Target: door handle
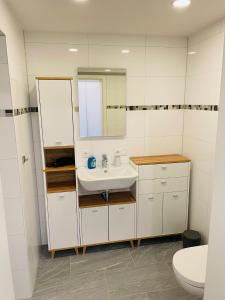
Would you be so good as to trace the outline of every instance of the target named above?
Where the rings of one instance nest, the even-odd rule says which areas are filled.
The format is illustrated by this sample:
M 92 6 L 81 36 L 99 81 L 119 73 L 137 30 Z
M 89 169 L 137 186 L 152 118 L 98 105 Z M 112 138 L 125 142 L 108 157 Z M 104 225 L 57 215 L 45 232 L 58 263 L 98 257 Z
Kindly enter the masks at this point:
M 24 155 L 22 157 L 22 163 L 25 164 L 29 159 Z

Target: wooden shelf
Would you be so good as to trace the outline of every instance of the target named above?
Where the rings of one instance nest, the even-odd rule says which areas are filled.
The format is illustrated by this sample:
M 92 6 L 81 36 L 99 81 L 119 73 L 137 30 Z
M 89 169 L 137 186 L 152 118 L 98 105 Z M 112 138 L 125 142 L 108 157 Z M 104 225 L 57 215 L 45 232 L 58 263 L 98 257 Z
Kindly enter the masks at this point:
M 111 193 L 109 196 L 109 201 L 107 202 L 103 199 L 102 199 L 100 194 L 89 195 L 81 196 L 79 198 L 79 207 L 82 208 L 96 207 L 103 206 L 116 205 L 125 204 L 129 204 L 134 203 L 137 201 L 135 199 L 129 191 L 125 192 L 121 192 Z
M 56 146 L 44 147 L 45 150 L 53 150 L 68 149 L 74 149 L 74 146 L 73 145 L 69 145 L 67 146 Z
M 65 182 L 61 183 L 61 184 L 57 182 L 58 183 L 54 183 L 48 184 L 47 192 L 49 193 L 53 193 L 68 192 L 74 191 L 76 190 L 75 183 L 76 182 L 67 182 L 67 183 Z
M 150 156 L 132 157 L 130 157 L 130 159 L 134 164 L 139 165 L 143 165 L 160 164 L 164 164 L 177 163 L 181 163 L 190 162 L 190 159 L 184 156 L 177 154 L 170 154 L 172 155 L 168 155 Z
M 73 165 L 66 165 L 68 166 L 56 167 L 48 167 L 42 171 L 47 173 L 50 172 L 60 172 L 71 171 L 75 171 L 76 169 L 77 168 Z

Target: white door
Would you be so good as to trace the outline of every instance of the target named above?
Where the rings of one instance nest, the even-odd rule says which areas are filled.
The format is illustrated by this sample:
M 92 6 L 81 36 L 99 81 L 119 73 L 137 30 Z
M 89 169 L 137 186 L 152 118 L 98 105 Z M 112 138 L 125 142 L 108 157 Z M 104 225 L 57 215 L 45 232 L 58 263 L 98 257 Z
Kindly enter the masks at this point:
M 137 225 L 137 236 L 138 238 L 155 236 L 162 235 L 162 216 L 163 198 L 163 194 L 150 194 L 146 195 L 143 195 L 139 196 L 138 206 Z
M 188 195 L 187 191 L 183 191 L 185 192 L 178 192 L 166 193 L 164 194 L 163 207 L 163 234 L 170 234 L 181 233 L 185 230 L 187 229 L 187 203 Z
M 123 205 L 115 205 L 109 206 L 109 241 L 117 241 L 130 239 L 134 239 L 135 237 L 135 204 L 125 204 Z
M 48 200 L 49 236 L 50 244 L 49 246 L 50 250 L 55 249 L 59 249 L 70 248 L 74 247 L 78 245 L 78 232 L 77 223 L 76 200 L 76 192 L 67 192 L 65 193 L 58 193 L 48 194 Z
M 103 243 L 108 242 L 108 209 L 107 205 L 102 207 L 85 208 L 81 209 L 81 235 L 82 245 L 87 245 Z
M 72 89 L 70 80 L 39 80 L 39 94 L 40 106 L 41 122 L 43 138 L 43 142 L 45 147 L 52 146 L 65 146 L 74 144 L 73 139 L 73 133 L 72 100 Z

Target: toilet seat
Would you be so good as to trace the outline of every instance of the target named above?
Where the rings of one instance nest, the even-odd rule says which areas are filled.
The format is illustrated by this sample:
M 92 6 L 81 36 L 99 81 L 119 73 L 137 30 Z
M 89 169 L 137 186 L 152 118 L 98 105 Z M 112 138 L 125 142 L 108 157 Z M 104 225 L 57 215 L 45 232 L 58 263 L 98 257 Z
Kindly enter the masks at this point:
M 173 264 L 174 272 L 178 274 L 177 275 L 181 277 L 185 283 L 194 287 L 204 289 L 206 273 L 207 259 L 208 245 L 203 245 L 205 246 L 199 246 L 195 247 L 187 248 L 180 250 L 174 255 L 173 260 Z

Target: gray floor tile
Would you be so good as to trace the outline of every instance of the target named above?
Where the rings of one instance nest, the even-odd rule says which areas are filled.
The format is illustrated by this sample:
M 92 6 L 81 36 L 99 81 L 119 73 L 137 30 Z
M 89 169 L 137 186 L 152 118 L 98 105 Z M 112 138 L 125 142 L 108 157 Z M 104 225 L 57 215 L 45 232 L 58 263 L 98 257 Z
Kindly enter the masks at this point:
M 149 299 L 150 300 L 197 300 L 197 298 L 189 294 L 188 294 L 182 289 L 178 287 L 179 288 L 171 289 L 159 292 L 148 293 Z
M 107 288 L 106 284 L 106 280 L 104 271 L 100 271 L 98 272 L 86 273 L 75 276 L 71 276 L 70 283 L 70 288 L 71 292 L 75 293 L 76 292 L 80 292 L 91 289 L 96 289 Z
M 172 243 L 166 243 L 141 246 L 132 250 L 130 250 L 136 266 L 147 266 L 145 265 L 155 264 L 159 262 L 162 263 L 172 263 L 172 260 L 173 256 L 177 251 L 181 249 L 181 242 L 174 242 Z
M 65 300 L 109 300 L 107 290 L 103 288 L 101 289 L 93 289 L 85 290 L 77 292 L 70 292 L 65 298 Z
M 92 253 L 71 258 L 71 275 L 73 276 L 84 273 L 99 271 L 119 269 L 122 270 L 126 270 L 134 267 L 134 263 L 129 251 L 129 249 L 123 249 L 119 250 L 106 251 L 102 252 Z
M 138 294 L 145 293 L 152 291 L 159 291 L 174 288 L 178 286 L 178 285 L 171 271 L 167 265 L 152 265 L 146 267 L 136 268 L 132 269 L 125 273 L 118 271 L 107 272 L 106 275 L 108 287 L 111 299 L 116 299 L 119 297 L 126 297 Z

